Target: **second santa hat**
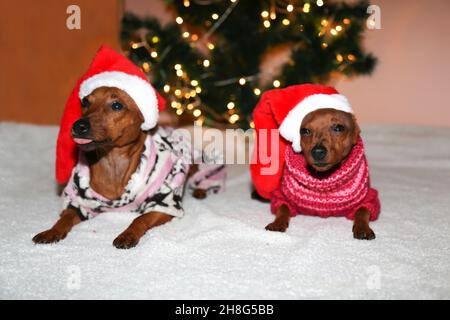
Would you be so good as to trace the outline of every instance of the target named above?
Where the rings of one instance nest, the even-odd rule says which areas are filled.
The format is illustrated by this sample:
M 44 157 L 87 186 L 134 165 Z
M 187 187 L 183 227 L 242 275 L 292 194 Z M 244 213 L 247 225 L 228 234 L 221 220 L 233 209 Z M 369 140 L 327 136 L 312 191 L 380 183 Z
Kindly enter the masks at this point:
M 284 162 L 284 153 L 287 144 L 291 144 L 294 151 L 301 152 L 301 142 L 300 129 L 302 121 L 306 115 L 316 110 L 330 108 L 346 112 L 354 113 L 346 97 L 338 93 L 335 88 L 321 85 L 311 84 L 303 84 L 289 87 L 282 89 L 278 89 L 265 92 L 258 104 L 254 109 L 253 116 L 256 132 L 256 146 L 251 171 L 253 182 L 259 194 L 266 198 L 270 198 L 270 193 L 278 187 L 282 172 L 282 166 Z M 262 141 L 260 133 L 262 129 L 278 129 L 282 139 L 278 141 Z M 271 166 L 273 161 L 268 162 L 261 158 L 261 154 L 269 158 L 276 157 L 281 168 L 272 174 L 262 174 L 263 170 Z M 277 143 L 279 148 L 273 149 L 272 143 Z M 273 151 L 277 153 L 274 155 L 270 154 Z M 265 138 L 271 135 L 264 135 Z

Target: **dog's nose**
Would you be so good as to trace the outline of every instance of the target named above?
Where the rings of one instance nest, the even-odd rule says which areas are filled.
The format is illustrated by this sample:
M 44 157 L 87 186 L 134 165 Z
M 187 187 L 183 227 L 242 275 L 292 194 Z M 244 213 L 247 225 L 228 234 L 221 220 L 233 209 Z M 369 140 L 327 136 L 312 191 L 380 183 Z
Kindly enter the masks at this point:
M 316 146 L 311 150 L 311 154 L 314 160 L 317 161 L 319 161 L 324 160 L 327 154 L 327 150 L 324 146 L 320 145 L 317 146 Z
M 73 128 L 74 133 L 78 135 L 79 136 L 83 136 L 87 135 L 90 131 L 90 124 L 88 120 L 86 119 L 80 119 L 74 123 Z

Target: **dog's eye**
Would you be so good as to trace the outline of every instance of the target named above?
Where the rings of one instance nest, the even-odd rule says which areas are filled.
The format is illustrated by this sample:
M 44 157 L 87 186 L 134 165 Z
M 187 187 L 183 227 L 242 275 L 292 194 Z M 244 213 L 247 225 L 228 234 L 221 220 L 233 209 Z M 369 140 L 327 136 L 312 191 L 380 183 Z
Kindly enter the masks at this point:
M 300 132 L 301 136 L 310 136 L 311 134 L 311 130 L 307 128 L 301 128 Z
M 112 110 L 117 111 L 119 111 L 123 109 L 123 105 L 120 102 L 116 101 L 114 102 L 113 102 L 111 106 Z
M 90 103 L 87 97 L 84 97 L 81 101 L 81 105 L 83 108 L 87 108 L 90 104 Z
M 340 133 L 345 131 L 345 127 L 344 126 L 340 124 L 335 124 L 337 125 L 333 125 L 331 129 L 335 132 Z

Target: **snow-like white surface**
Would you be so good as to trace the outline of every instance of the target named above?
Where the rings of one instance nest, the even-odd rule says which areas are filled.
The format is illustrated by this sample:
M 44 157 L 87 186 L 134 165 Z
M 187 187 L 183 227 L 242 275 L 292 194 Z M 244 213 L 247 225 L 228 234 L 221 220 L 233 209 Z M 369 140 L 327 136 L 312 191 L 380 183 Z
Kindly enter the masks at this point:
M 60 206 L 54 183 L 54 155 L 56 128 L 1 123 L 0 129 L 0 298 L 71 299 L 75 298 L 226 299 L 377 298 L 450 298 L 450 129 L 440 129 L 382 126 L 366 126 L 364 133 L 373 184 L 381 193 L 382 211 L 379 221 L 371 224 L 378 238 L 374 241 L 354 241 L 351 231 L 351 222 L 343 218 L 324 219 L 300 216 L 294 219 L 286 234 L 266 232 L 263 227 L 272 220 L 268 205 L 249 200 L 249 173 L 245 166 L 230 166 L 226 193 L 201 201 L 185 197 L 186 216 L 150 232 L 142 238 L 138 247 L 130 250 L 118 250 L 112 246 L 113 239 L 128 226 L 134 216 L 130 214 L 105 214 L 76 226 L 64 241 L 54 245 L 34 245 L 31 240 L 35 234 L 51 226 L 56 220 Z

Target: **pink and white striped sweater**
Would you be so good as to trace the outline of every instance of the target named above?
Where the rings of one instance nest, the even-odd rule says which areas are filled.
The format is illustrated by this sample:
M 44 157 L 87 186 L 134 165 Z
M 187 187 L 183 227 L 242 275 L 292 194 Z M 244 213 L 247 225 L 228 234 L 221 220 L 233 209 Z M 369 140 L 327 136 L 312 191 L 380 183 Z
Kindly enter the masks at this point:
M 350 154 L 335 172 L 325 178 L 316 178 L 309 172 L 306 160 L 301 153 L 296 153 L 290 145 L 286 151 L 285 166 L 280 186 L 271 194 L 271 207 L 272 213 L 276 214 L 277 209 L 283 204 L 287 205 L 292 216 L 299 214 L 319 216 L 324 218 L 331 217 L 344 216 L 353 220 L 357 210 L 364 206 L 370 213 L 370 220 L 377 220 L 380 210 L 380 204 L 377 190 L 371 188 L 368 165 L 364 152 L 363 142 L 361 138 L 353 148 Z

